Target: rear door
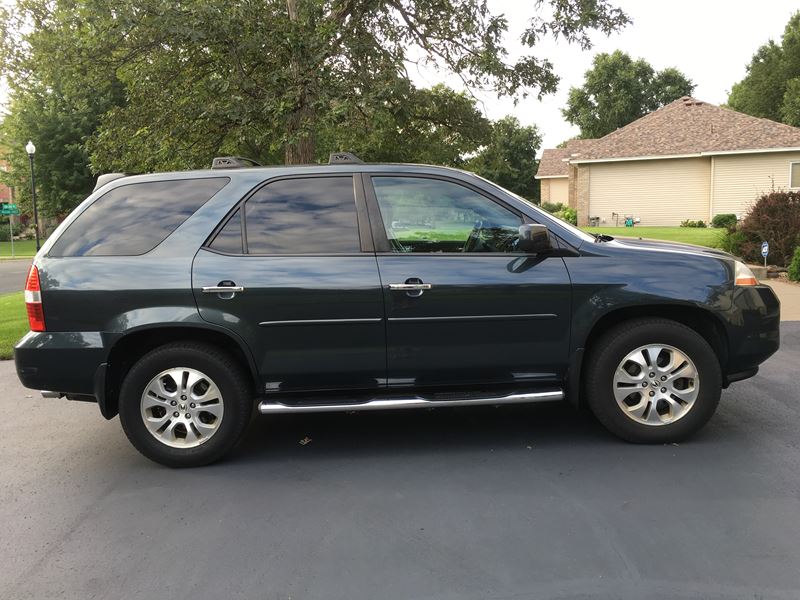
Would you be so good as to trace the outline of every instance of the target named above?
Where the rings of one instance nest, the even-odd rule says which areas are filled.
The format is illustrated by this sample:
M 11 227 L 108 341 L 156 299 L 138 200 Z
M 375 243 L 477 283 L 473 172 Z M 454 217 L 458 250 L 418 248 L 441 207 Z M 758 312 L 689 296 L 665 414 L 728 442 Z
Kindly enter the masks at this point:
M 371 389 L 385 385 L 385 334 L 382 297 L 378 269 L 364 209 L 361 180 L 352 174 L 292 177 L 270 180 L 258 188 L 231 213 L 207 246 L 200 250 L 193 264 L 193 286 L 202 318 L 231 329 L 243 337 L 253 352 L 259 368 L 264 392 L 305 392 L 346 388 Z
M 570 315 L 571 285 L 563 259 L 557 256 L 541 257 L 516 251 L 519 227 L 527 217 L 465 182 L 436 177 L 386 175 L 371 175 L 367 194 L 386 306 L 388 382 L 390 386 L 534 385 L 559 381 L 567 361 Z

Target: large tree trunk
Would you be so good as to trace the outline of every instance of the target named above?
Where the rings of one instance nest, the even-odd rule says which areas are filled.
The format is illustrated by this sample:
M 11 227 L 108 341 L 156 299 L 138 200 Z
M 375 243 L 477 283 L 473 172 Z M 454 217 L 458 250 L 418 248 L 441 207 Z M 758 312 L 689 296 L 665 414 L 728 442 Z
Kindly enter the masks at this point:
M 315 157 L 315 139 L 313 129 L 315 118 L 314 112 L 310 105 L 309 81 L 303 81 L 302 66 L 302 57 L 296 55 L 292 58 L 290 66 L 292 77 L 295 86 L 301 90 L 299 95 L 297 104 L 287 123 L 287 135 L 288 141 L 285 148 L 285 164 L 289 165 L 298 164 L 309 164 L 313 162 Z M 297 4 L 298 0 L 286 0 L 289 19 L 294 22 L 298 21 L 299 17 Z

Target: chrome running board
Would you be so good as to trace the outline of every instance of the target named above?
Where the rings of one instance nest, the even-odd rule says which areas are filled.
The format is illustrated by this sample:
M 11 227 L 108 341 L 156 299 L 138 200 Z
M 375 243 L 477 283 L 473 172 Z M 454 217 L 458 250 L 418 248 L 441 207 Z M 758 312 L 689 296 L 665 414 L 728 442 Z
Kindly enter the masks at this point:
M 259 403 L 259 411 L 263 414 L 276 414 L 355 411 L 429 408 L 442 407 L 457 407 L 487 405 L 518 404 L 563 400 L 564 396 L 562 389 L 538 392 L 516 393 L 498 396 L 444 400 L 429 399 L 419 396 L 404 396 L 380 398 L 375 398 L 361 403 L 339 404 L 319 404 L 289 405 L 278 402 L 264 400 Z

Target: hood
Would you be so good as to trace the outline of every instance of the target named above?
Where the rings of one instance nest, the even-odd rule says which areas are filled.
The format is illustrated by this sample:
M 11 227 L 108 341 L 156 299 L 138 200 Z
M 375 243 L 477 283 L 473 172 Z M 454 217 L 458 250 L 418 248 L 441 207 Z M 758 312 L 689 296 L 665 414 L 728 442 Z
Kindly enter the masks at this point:
M 625 247 L 655 250 L 661 250 L 691 254 L 700 254 L 713 256 L 733 260 L 741 260 L 731 254 L 718 249 L 684 243 L 673 242 L 635 238 L 629 238 L 615 237 L 613 242 Z

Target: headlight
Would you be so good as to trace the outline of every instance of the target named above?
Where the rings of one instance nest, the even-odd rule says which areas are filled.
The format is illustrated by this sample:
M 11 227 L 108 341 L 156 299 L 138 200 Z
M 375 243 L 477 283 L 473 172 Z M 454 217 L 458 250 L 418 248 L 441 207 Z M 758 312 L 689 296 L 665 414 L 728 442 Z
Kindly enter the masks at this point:
M 758 285 L 758 281 L 749 267 L 740 261 L 735 261 L 735 285 L 740 286 L 753 286 Z

